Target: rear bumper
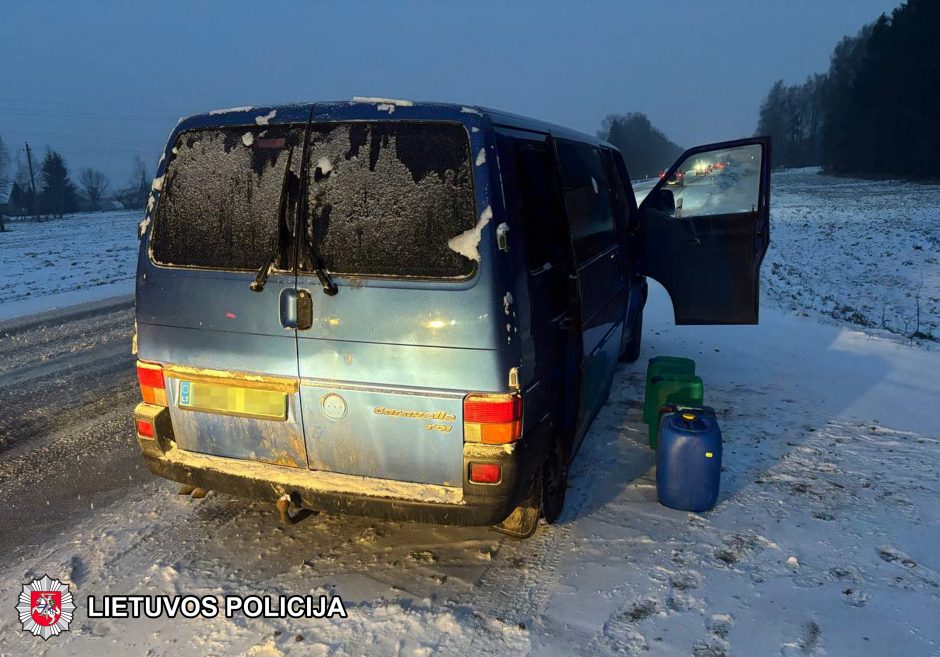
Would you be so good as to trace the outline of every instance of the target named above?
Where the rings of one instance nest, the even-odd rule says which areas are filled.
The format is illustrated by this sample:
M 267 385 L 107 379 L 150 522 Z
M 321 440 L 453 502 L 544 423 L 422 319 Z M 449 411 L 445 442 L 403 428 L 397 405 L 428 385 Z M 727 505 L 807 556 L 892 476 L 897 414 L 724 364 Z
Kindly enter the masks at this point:
M 484 445 L 468 443 L 464 447 L 464 482 L 462 488 L 410 483 L 320 471 L 193 453 L 178 448 L 167 433 L 173 430 L 160 422 L 156 439 L 137 436 L 145 463 L 152 473 L 169 480 L 252 499 L 274 501 L 287 494 L 300 506 L 334 513 L 369 516 L 386 519 L 456 525 L 492 525 L 503 521 L 524 497 L 537 467 L 543 462 L 548 427 L 512 445 Z M 499 463 L 502 478 L 498 484 L 477 484 L 467 481 L 470 462 Z M 141 403 L 135 411 L 136 417 L 157 416 L 162 409 Z

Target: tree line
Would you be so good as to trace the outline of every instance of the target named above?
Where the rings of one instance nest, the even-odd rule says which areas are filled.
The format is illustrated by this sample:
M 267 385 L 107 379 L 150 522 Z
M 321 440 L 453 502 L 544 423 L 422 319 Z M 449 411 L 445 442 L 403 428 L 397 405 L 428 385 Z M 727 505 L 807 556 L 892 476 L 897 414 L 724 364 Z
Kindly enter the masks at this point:
M 48 146 L 41 158 L 33 154 L 31 171 L 29 159 L 21 152 L 14 162 L 9 149 L 0 135 L 0 215 L 43 217 L 59 217 L 79 211 L 92 211 L 120 207 L 138 209 L 145 207 L 150 189 L 146 167 L 140 157 L 135 157 L 131 176 L 127 184 L 113 189 L 109 177 L 102 171 L 89 167 L 79 169 L 77 179 L 73 179 L 65 159 L 54 149 Z
M 672 165 L 683 151 L 682 147 L 674 143 L 662 132 L 653 125 L 645 114 L 638 112 L 624 114 L 610 114 L 603 120 L 601 129 L 597 133 L 598 138 L 608 141 L 621 151 L 630 176 L 635 179 L 655 177 L 662 171 Z
M 935 37 L 940 30 L 940 3 L 933 0 L 909 0 L 892 12 L 863 27 L 857 35 L 842 39 L 834 48 L 827 73 L 809 76 L 803 84 L 786 85 L 780 80 L 774 83 L 761 105 L 757 133 L 771 135 L 774 141 L 774 161 L 776 166 L 789 167 L 820 165 L 830 173 L 922 179 L 938 177 L 937 168 L 940 150 L 940 41 Z

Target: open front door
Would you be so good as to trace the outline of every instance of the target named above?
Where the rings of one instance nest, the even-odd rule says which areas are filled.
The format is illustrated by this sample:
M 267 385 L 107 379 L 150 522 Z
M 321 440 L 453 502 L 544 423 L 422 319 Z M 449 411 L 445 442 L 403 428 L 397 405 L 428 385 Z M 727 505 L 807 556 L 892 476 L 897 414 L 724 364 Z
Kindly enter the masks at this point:
M 769 243 L 770 138 L 762 137 L 707 145 L 686 151 L 640 204 L 641 273 L 656 280 L 667 289 L 673 304 L 676 324 L 758 324 L 759 283 L 760 267 Z

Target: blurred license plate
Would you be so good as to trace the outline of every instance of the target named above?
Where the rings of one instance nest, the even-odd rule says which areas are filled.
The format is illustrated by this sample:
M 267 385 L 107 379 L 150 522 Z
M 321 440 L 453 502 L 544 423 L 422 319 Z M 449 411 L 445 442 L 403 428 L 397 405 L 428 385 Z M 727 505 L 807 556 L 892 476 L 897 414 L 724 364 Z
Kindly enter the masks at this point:
M 287 417 L 287 394 L 283 392 L 191 381 L 180 381 L 179 394 L 179 407 L 188 410 L 209 412 L 263 419 L 284 421 Z

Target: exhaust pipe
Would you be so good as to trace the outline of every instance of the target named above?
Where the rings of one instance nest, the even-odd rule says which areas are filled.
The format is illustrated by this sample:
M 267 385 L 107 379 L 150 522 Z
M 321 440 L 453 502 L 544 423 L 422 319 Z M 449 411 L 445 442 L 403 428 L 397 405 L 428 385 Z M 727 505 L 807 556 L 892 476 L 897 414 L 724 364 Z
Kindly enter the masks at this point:
M 295 493 L 296 501 L 292 499 L 292 495 L 286 494 L 282 495 L 276 502 L 276 506 L 281 522 L 287 525 L 295 525 L 315 513 L 311 510 L 306 508 L 298 508 L 295 514 L 291 515 L 291 505 L 299 506 L 296 502 L 300 502 L 300 498 Z

